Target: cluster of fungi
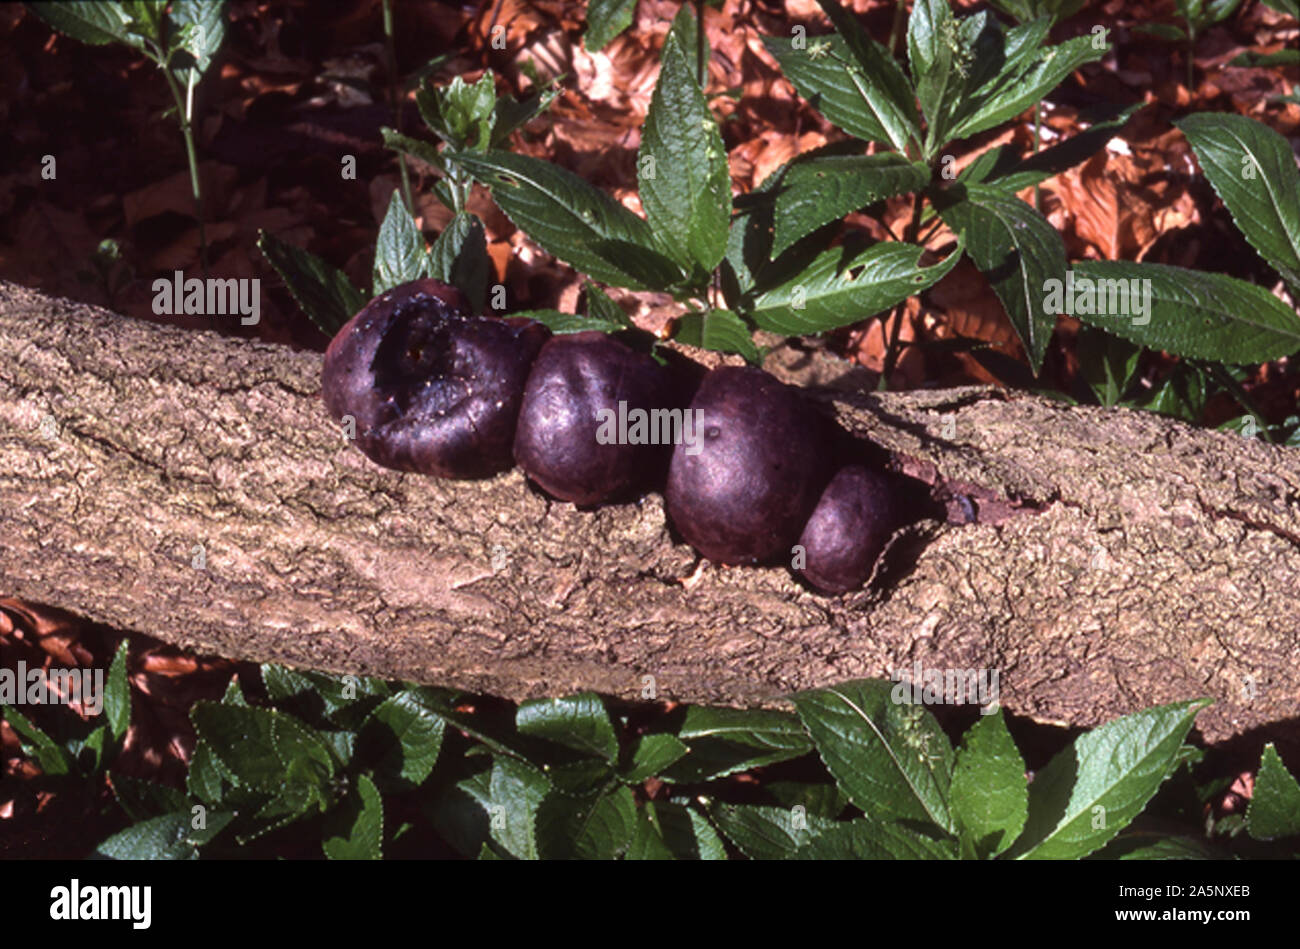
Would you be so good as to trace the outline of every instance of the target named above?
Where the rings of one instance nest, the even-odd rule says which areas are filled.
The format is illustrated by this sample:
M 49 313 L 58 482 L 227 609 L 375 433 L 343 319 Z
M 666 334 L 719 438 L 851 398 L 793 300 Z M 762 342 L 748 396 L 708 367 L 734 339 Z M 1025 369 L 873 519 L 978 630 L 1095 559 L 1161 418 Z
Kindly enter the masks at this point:
M 460 291 L 438 280 L 420 279 L 391 289 L 375 298 L 338 331 L 324 357 L 323 396 L 334 418 L 355 420 L 355 444 L 370 460 L 388 468 L 456 479 L 490 477 L 517 464 L 531 481 L 554 498 L 587 507 L 632 500 L 645 491 L 662 489 L 669 518 L 681 537 L 706 559 L 727 564 L 790 563 L 813 588 L 839 594 L 863 586 L 899 517 L 891 478 L 855 453 L 853 440 L 792 387 L 756 367 L 720 367 L 707 372 L 693 363 L 665 364 L 601 331 L 556 335 L 527 317 L 472 316 Z M 602 437 L 601 424 L 617 413 L 675 411 L 695 436 L 672 443 Z

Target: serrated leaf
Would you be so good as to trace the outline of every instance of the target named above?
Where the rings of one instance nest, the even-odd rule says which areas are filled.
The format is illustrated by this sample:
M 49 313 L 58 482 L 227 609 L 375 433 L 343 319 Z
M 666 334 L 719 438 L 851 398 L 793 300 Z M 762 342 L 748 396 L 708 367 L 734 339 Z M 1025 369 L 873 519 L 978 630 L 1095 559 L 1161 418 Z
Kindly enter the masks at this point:
M 383 822 L 383 803 L 379 790 L 368 775 L 362 774 L 356 778 L 351 791 L 330 815 L 322 845 L 325 855 L 330 859 L 356 860 L 360 859 L 377 860 L 382 858 Z
M 706 279 L 725 254 L 731 209 L 731 186 L 726 151 L 717 125 L 697 81 L 694 68 L 682 47 L 681 34 L 695 26 L 689 6 L 682 6 L 663 48 L 660 73 L 643 128 L 637 164 L 640 199 L 651 227 L 659 234 L 673 235 L 664 245 L 672 257 L 700 280 Z
M 206 827 L 198 830 L 192 828 L 193 817 L 188 811 L 152 818 L 133 825 L 103 841 L 95 850 L 96 855 L 109 859 L 132 860 L 181 860 L 198 858 L 198 848 L 211 841 L 230 823 L 235 815 L 228 813 L 209 813 L 206 818 Z
M 648 802 L 636 813 L 634 834 L 625 856 L 626 860 L 674 860 L 674 854 L 665 841 L 658 823 L 653 802 Z
M 1081 375 L 1089 385 L 1103 406 L 1117 405 L 1128 389 L 1138 369 L 1143 348 L 1116 336 L 1088 327 L 1079 333 L 1076 347 Z
M 28 2 L 25 6 L 59 32 L 85 43 L 97 45 L 119 42 L 140 46 L 139 40 L 128 37 L 127 26 L 130 19 L 120 3 L 108 2 L 88 2 L 71 4 L 64 2 Z
M 835 824 L 817 835 L 793 854 L 793 859 L 840 860 L 957 859 L 956 842 L 928 837 L 902 824 L 884 823 L 864 818 Z
M 594 330 L 609 333 L 618 332 L 626 328 L 622 323 L 594 319 L 588 316 L 566 313 L 555 310 L 545 309 L 512 312 L 511 316 L 532 319 L 544 325 L 555 334 L 575 333 Z
M 366 304 L 366 298 L 350 282 L 344 274 L 314 255 L 281 241 L 265 231 L 259 231 L 258 248 L 281 277 L 296 301 L 310 319 L 328 336 L 332 337 L 356 313 Z
M 108 778 L 116 799 L 130 818 L 135 821 L 141 821 L 160 814 L 181 812 L 187 808 L 188 803 L 185 793 L 173 787 L 115 772 L 110 772 Z
M 1009 31 L 1006 61 L 999 74 L 965 98 L 964 117 L 952 127 L 948 137 L 953 140 L 968 138 L 1013 118 L 1044 98 L 1072 72 L 1083 64 L 1101 59 L 1109 48 L 1106 43 L 1096 44 L 1094 35 L 1084 35 L 1047 48 L 1012 46 L 1020 37 L 1017 30 L 1026 30 L 1025 38 L 1036 35 L 1029 32 L 1034 23 Z M 1027 47 L 1031 54 L 1023 54 Z
M 610 765 L 616 763 L 618 752 L 618 742 L 608 713 L 601 698 L 594 693 L 582 693 L 568 697 L 530 700 L 520 703 L 516 715 L 516 726 L 520 734 L 543 738 L 587 755 L 597 756 Z
M 495 201 L 511 221 L 548 252 L 601 282 L 639 290 L 665 290 L 684 279 L 679 267 L 663 254 L 648 224 L 609 196 L 566 170 L 539 159 L 492 150 L 484 154 L 450 153 L 443 156 L 462 165 L 481 183 L 491 189 Z
M 688 754 L 658 775 L 665 780 L 678 783 L 698 783 L 782 761 L 800 757 L 812 750 L 811 742 L 796 717 L 784 712 L 755 709 L 743 710 L 690 705 L 677 735 L 690 749 Z
M 628 28 L 631 24 L 637 0 L 588 0 L 586 16 L 586 29 L 584 33 L 584 44 L 588 52 L 598 52 L 611 40 Z
M 929 182 L 930 172 L 926 165 L 892 152 L 869 156 L 812 155 L 800 156 L 786 166 L 776 190 L 775 227 L 770 256 L 775 257 L 818 228 L 876 201 L 921 189 Z
M 421 234 L 405 205 L 398 190 L 393 190 L 388 208 L 377 237 L 373 273 L 373 293 L 376 297 L 396 286 L 418 279 L 425 274 L 425 244 Z
M 948 798 L 953 766 L 953 748 L 931 713 L 921 705 L 894 699 L 895 683 L 882 680 L 859 680 L 834 687 L 795 694 L 792 700 L 823 761 L 849 799 L 871 820 L 898 819 L 922 821 L 951 832 L 954 826 Z
M 404 691 L 386 699 L 373 710 L 361 732 L 360 739 L 366 760 L 373 761 L 377 779 L 396 789 L 405 790 L 422 785 L 435 766 L 442 744 L 445 728 L 445 720 L 421 703 L 415 693 Z
M 227 772 L 243 786 L 266 792 L 284 792 L 287 786 L 296 784 L 322 788 L 334 774 L 334 760 L 328 748 L 309 728 L 290 716 L 271 709 L 235 706 L 199 701 L 191 709 L 191 719 L 199 736 Z
M 1300 175 L 1290 144 L 1281 135 L 1261 123 L 1244 116 L 1204 113 L 1186 116 L 1176 124 L 1189 141 L 1204 172 L 1247 240 L 1296 292 L 1300 292 Z
M 129 726 L 131 711 L 131 690 L 127 675 L 127 662 L 128 642 L 124 639 L 116 650 L 108 672 L 104 701 L 104 711 L 110 732 L 115 742 L 122 740 Z
M 793 856 L 799 848 L 806 845 L 818 834 L 835 826 L 834 821 L 791 809 L 766 806 L 719 804 L 710 809 L 709 814 L 721 832 L 750 859 L 786 859 Z
M 636 809 L 632 793 L 628 788 L 620 786 L 609 793 L 593 798 L 576 798 L 552 791 L 540 804 L 536 818 L 538 851 L 541 859 L 612 859 L 623 853 L 630 844 L 635 829 Z
M 475 83 L 467 83 L 459 75 L 445 86 L 418 90 L 416 97 L 417 106 L 427 126 L 453 149 L 473 147 L 480 151 L 486 149 L 491 141 L 496 117 L 495 77 L 489 69 Z
M 968 730 L 956 755 L 950 797 L 954 819 L 960 836 L 970 844 L 979 858 L 993 857 L 1008 848 L 1020 834 L 1026 820 L 1027 792 L 1024 762 L 1006 726 L 1003 713 L 1000 707 L 995 713 L 981 716 L 980 720 Z
M 1300 783 L 1287 769 L 1271 741 L 1264 749 L 1251 800 L 1246 813 L 1247 830 L 1252 838 L 1263 840 L 1300 835 Z
M 623 781 L 630 784 L 640 783 L 666 769 L 689 752 L 688 747 L 675 736 L 667 734 L 648 734 L 639 737 L 632 747 L 628 762 L 620 776 Z
M 626 328 L 634 328 L 634 324 L 623 309 L 610 298 L 608 294 L 594 284 L 587 283 L 585 287 L 587 313 L 589 318 L 605 324 L 616 325 Z
M 181 28 L 184 41 L 181 47 L 192 56 L 195 62 L 196 77 L 205 73 L 224 40 L 226 26 L 225 3 L 214 0 L 172 0 L 169 11 L 169 17 L 175 25 Z
M 536 817 L 539 806 L 551 790 L 551 783 L 544 773 L 529 763 L 503 755 L 495 755 L 489 782 L 489 827 L 492 838 L 513 856 L 519 859 L 536 860 L 538 856 L 536 837 Z
M 1024 202 L 986 185 L 952 187 L 940 200 L 939 211 L 944 221 L 955 233 L 966 238 L 970 257 L 992 284 L 1028 354 L 1031 367 L 1036 374 L 1040 368 L 1056 323 L 1057 314 L 1046 307 L 1047 280 L 1065 280 L 1066 260 L 1064 242 L 1059 232 L 1040 214 Z
M 1089 856 L 1087 860 L 1199 860 L 1224 859 L 1224 855 L 1218 853 L 1201 839 L 1189 837 L 1178 837 L 1162 836 L 1151 833 L 1136 832 L 1129 834 L 1121 834 L 1104 847 Z
M 681 316 L 676 325 L 675 340 L 685 345 L 694 346 L 702 349 L 740 354 L 755 366 L 762 360 L 759 351 L 753 341 L 750 328 L 740 317 L 730 311 L 712 309 L 704 312 L 693 310 Z
M 929 267 L 919 266 L 925 248 L 901 242 L 881 242 L 854 253 L 846 246 L 835 247 L 822 253 L 800 273 L 780 285 L 756 295 L 747 313 L 759 328 L 787 335 L 808 335 L 852 324 L 883 312 L 902 300 L 928 289 L 955 266 L 965 248 L 965 239 L 959 235 L 958 246 L 942 261 Z
M 1081 736 L 1055 756 L 1030 784 L 1028 814 L 1023 834 L 1008 854 L 1019 859 L 1078 859 L 1105 845 L 1136 817 L 1172 771 L 1196 714 L 1211 702 L 1206 698 L 1156 707 L 1104 724 Z
M 427 272 L 430 277 L 453 284 L 465 294 L 474 313 L 481 313 L 485 309 L 488 291 L 494 272 L 493 264 L 488 254 L 485 231 L 482 222 L 476 215 L 466 212 L 457 212 L 435 241 L 428 255 Z
M 1300 316 L 1262 287 L 1228 276 L 1159 264 L 1116 261 L 1079 261 L 1072 264 L 1075 292 L 1066 299 L 1073 304 L 1088 285 L 1079 283 L 1082 277 L 1093 282 L 1095 300 L 1084 308 L 1071 304 L 1072 314 L 1084 322 L 1150 348 L 1183 356 L 1230 364 L 1262 363 L 1300 351 Z M 1149 305 L 1133 306 L 1133 288 L 1144 295 L 1149 288 Z M 1085 309 L 1096 309 L 1104 296 L 1106 313 L 1088 313 Z
M 7 705 L 2 708 L 4 718 L 24 741 L 24 750 L 33 756 L 44 774 L 51 776 L 68 774 L 73 763 L 68 752 L 41 729 L 12 707 Z
M 515 100 L 513 96 L 507 95 L 498 98 L 494 107 L 495 119 L 490 141 L 490 148 L 499 148 L 506 143 L 510 135 L 546 109 L 562 91 L 552 85 L 538 90 L 532 95 L 523 100 Z
M 959 79 L 959 70 L 964 70 L 966 65 L 953 61 L 959 50 L 957 27 L 947 0 L 915 0 L 908 23 L 907 39 L 910 70 L 922 111 L 928 121 L 927 144 L 943 141 L 943 122 L 950 108 L 951 98 Z
M 919 117 L 916 111 L 916 92 L 889 50 L 869 36 L 852 13 L 841 6 L 838 0 L 817 0 L 820 6 L 844 41 L 852 59 L 843 64 L 851 67 L 848 77 L 864 106 L 869 109 L 884 130 L 896 150 L 905 151 L 909 143 L 919 136 Z
M 446 163 L 437 149 L 433 144 L 403 135 L 388 127 L 384 127 L 380 130 L 386 148 L 401 152 L 427 164 L 438 171 L 446 175 Z

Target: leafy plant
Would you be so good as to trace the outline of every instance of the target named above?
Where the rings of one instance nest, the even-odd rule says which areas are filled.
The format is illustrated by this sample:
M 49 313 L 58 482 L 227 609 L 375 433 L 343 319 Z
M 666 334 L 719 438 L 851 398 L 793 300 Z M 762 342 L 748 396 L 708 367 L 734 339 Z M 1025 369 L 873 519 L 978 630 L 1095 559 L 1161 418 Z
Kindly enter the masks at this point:
M 222 43 L 226 28 L 225 3 L 208 0 L 132 0 L 119 2 L 98 1 L 73 3 L 29 2 L 27 7 L 61 33 L 90 45 L 122 44 L 136 49 L 159 67 L 171 92 L 185 144 L 199 230 L 201 267 L 207 277 L 208 255 L 202 193 L 194 135 L 194 98 L 196 87 Z
M 1176 42 L 1186 42 L 1186 83 L 1189 90 L 1194 87 L 1194 52 L 1197 37 L 1211 26 L 1228 18 L 1240 4 L 1240 0 L 1175 0 L 1176 11 L 1185 24 L 1185 30 L 1171 24 L 1139 24 L 1134 30 Z

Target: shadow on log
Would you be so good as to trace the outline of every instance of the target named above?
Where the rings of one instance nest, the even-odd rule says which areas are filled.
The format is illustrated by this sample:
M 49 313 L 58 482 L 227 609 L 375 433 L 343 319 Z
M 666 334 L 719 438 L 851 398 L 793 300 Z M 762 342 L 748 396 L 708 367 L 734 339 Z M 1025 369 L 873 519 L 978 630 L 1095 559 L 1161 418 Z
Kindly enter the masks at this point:
M 514 699 L 591 689 L 633 700 L 646 696 L 725 705 L 780 705 L 783 693 L 912 668 L 997 670 L 1006 709 L 1042 722 L 1088 727 L 1153 704 L 1205 695 L 1217 699 L 1196 721 L 1211 743 L 1253 730 L 1292 732 L 1300 707 L 1300 452 L 1135 411 L 1074 407 L 1027 395 L 970 389 L 874 395 L 853 390 L 843 362 L 782 349 L 767 368 L 815 390 L 846 428 L 892 452 L 896 468 L 928 482 L 972 523 L 924 522 L 896 541 L 877 585 L 858 593 L 826 598 L 804 589 L 784 568 L 716 568 L 673 540 L 658 493 L 633 504 L 583 512 L 531 490 L 517 470 L 484 482 L 448 482 L 380 469 L 349 446 L 319 401 L 319 354 L 146 323 L 0 282 L 0 593 L 51 604 L 203 653 L 471 689 Z

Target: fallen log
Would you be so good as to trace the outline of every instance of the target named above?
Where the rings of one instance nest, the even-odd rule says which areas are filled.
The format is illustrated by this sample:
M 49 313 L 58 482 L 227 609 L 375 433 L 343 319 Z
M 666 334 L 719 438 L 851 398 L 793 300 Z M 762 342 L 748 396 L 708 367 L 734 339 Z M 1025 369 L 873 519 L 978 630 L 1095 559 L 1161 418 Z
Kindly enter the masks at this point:
M 1205 695 L 1217 700 L 1197 721 L 1212 743 L 1252 730 L 1293 733 L 1300 710 L 1300 452 L 1135 411 L 1076 407 L 1021 393 L 978 388 L 876 395 L 856 389 L 844 362 L 783 348 L 767 368 L 812 389 L 848 429 L 889 451 L 897 469 L 931 485 L 952 516 L 925 520 L 896 539 L 875 582 L 864 591 L 828 598 L 805 589 L 783 568 L 717 568 L 672 536 L 658 493 L 637 503 L 583 512 L 531 490 L 517 470 L 483 482 L 450 482 L 379 469 L 349 445 L 319 401 L 320 354 L 140 321 L 0 282 L 0 593 L 52 605 L 203 653 L 466 688 L 512 699 L 589 690 L 620 696 L 730 705 L 779 705 L 788 692 L 913 668 L 997 670 L 1003 706 L 1039 721 L 1087 727 L 1152 704 Z

